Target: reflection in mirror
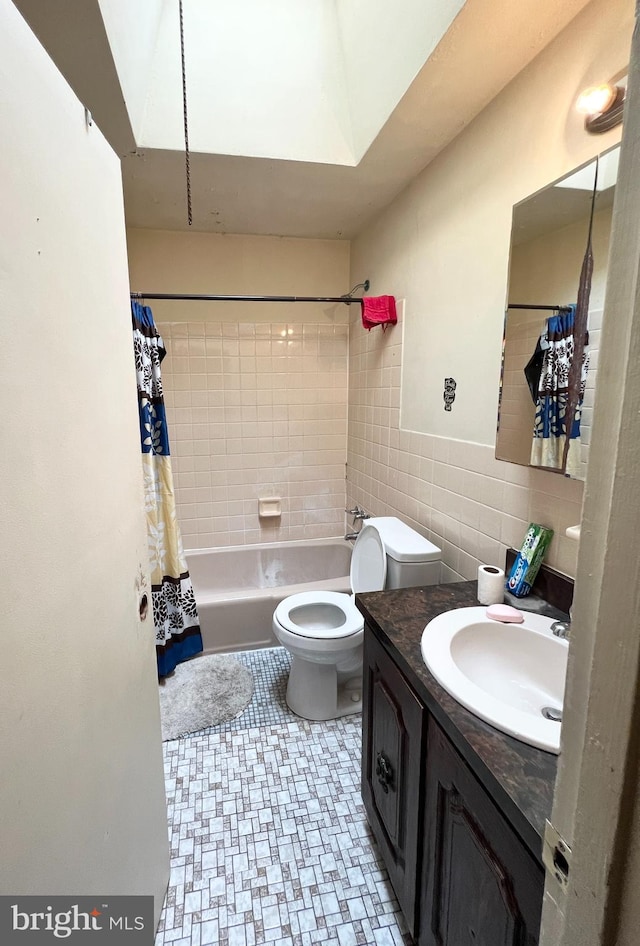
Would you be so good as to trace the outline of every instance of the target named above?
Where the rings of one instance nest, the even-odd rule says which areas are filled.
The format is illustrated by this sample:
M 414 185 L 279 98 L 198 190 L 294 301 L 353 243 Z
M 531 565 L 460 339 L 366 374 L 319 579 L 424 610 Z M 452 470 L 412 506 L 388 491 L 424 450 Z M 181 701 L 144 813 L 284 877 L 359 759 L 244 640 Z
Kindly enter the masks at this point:
M 554 448 L 553 433 L 558 431 L 548 405 L 554 398 L 543 398 L 541 390 L 548 392 L 552 374 L 560 387 L 566 380 L 562 357 L 566 349 L 570 360 L 572 347 L 571 312 L 576 303 L 582 263 L 587 243 L 596 165 L 595 160 L 539 192 L 514 207 L 511 242 L 508 299 L 505 324 L 496 452 L 496 458 L 524 465 L 541 467 L 585 479 L 597 370 L 597 356 L 604 303 L 613 200 L 619 153 L 617 147 L 599 158 L 592 235 L 594 263 L 585 347 L 584 396 L 579 419 L 573 426 L 568 461 L 564 469 L 561 449 Z

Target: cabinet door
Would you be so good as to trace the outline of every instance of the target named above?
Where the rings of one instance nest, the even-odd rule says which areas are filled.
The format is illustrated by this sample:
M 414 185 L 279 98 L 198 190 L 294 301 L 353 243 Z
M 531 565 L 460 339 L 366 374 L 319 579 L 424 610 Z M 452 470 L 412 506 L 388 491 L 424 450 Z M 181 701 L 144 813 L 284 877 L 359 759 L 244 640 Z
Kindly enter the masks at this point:
M 421 822 L 421 756 L 424 707 L 403 676 L 371 632 L 365 632 L 364 671 L 362 794 L 370 825 L 378 843 L 397 897 L 411 933 L 415 934 L 418 866 L 418 829 Z
M 530 854 L 438 726 L 430 719 L 428 737 L 425 812 L 426 847 L 422 888 L 420 946 L 535 946 L 538 942 L 544 880 L 543 868 Z

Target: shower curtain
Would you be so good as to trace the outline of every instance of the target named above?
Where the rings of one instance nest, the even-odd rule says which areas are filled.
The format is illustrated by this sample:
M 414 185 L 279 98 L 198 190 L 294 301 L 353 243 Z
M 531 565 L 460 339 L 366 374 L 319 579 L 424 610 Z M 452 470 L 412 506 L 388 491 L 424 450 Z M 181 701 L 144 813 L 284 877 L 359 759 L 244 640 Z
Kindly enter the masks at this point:
M 197 609 L 191 581 L 186 564 L 176 512 L 160 364 L 166 353 L 162 339 L 156 328 L 150 308 L 132 300 L 133 342 L 136 368 L 148 543 L 152 589 L 152 602 L 156 639 L 158 674 L 161 678 L 170 673 L 176 665 L 203 650 Z
M 569 372 L 575 348 L 574 339 L 576 305 L 570 305 L 564 311 L 548 319 L 543 357 L 538 390 L 532 447 L 530 461 L 532 465 L 562 470 L 566 436 L 565 419 L 569 395 Z M 571 426 L 565 473 L 574 476 L 580 474 L 580 423 L 581 409 L 588 368 L 588 354 L 585 346 L 582 360 L 580 396 Z

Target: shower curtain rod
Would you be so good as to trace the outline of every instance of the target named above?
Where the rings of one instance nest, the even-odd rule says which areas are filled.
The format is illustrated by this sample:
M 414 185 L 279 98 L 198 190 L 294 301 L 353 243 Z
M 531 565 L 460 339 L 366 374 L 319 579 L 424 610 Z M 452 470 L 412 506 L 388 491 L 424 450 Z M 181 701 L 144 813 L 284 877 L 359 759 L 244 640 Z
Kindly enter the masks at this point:
M 361 303 L 364 299 L 351 294 L 361 287 L 366 293 L 370 285 L 369 279 L 364 282 L 354 286 L 350 293 L 337 297 L 297 296 L 238 295 L 227 295 L 217 294 L 211 295 L 130 292 L 131 299 L 167 300 L 174 301 L 224 301 L 247 302 L 281 302 L 342 303 L 348 305 L 352 303 Z
M 555 311 L 566 310 L 570 307 L 566 305 L 539 305 L 533 304 L 529 305 L 525 304 L 508 304 L 507 309 L 515 309 L 524 310 L 528 309 L 533 310 Z
M 204 295 L 134 292 L 130 294 L 132 299 L 164 300 L 177 301 L 225 301 L 248 302 L 280 302 L 343 303 L 348 305 L 352 303 L 362 302 L 362 297 L 353 297 L 349 296 L 335 297 L 278 296 L 240 295 Z

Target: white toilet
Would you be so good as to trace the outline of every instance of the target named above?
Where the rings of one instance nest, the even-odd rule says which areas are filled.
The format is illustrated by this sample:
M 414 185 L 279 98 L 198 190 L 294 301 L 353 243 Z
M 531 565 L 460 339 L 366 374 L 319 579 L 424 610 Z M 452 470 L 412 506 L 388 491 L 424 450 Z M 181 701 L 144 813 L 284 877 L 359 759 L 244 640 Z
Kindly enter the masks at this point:
M 278 640 L 293 655 L 286 696 L 288 706 L 300 717 L 311 720 L 325 720 L 362 711 L 362 648 L 364 632 L 364 619 L 355 604 L 354 595 L 327 591 L 312 591 L 289 596 L 278 605 L 273 615 L 273 630 Z M 395 517 L 379 517 L 366 520 L 354 545 L 351 561 L 350 577 L 352 593 L 439 583 L 441 568 L 441 550 Z

